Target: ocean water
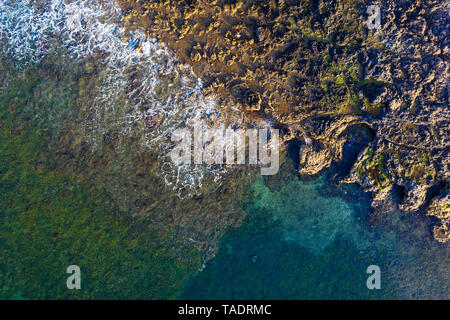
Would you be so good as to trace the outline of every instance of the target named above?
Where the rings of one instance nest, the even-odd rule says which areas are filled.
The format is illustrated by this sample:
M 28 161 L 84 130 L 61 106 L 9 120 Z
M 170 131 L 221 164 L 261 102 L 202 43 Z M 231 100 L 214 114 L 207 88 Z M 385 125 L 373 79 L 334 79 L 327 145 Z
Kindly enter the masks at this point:
M 254 181 L 240 206 L 246 215 L 240 227 L 229 229 L 220 240 L 217 254 L 201 269 L 201 252 L 189 244 L 174 241 L 176 231 L 162 233 L 155 229 L 158 223 L 151 218 L 134 221 L 127 210 L 119 206 L 110 191 L 111 185 L 93 185 L 86 179 L 91 171 L 100 171 L 103 176 L 111 175 L 101 164 L 88 162 L 91 154 L 108 154 L 108 137 L 113 137 L 113 146 L 122 156 L 112 168 L 129 173 L 125 184 L 117 186 L 116 195 L 132 191 L 140 170 L 124 160 L 150 153 L 157 154 L 149 165 L 162 178 L 172 206 L 177 207 L 201 193 L 205 180 L 214 181 L 218 188 L 231 170 L 224 168 L 200 167 L 176 167 L 168 158 L 171 132 L 215 113 L 219 122 L 224 120 L 214 98 L 203 95 L 201 81 L 188 66 L 181 64 L 166 46 L 138 31 L 126 32 L 121 20 L 121 11 L 115 2 L 87 0 L 69 1 L 58 0 L 48 1 L 5 0 L 0 3 L 0 130 L 1 134 L 0 197 L 0 298 L 141 298 L 270 299 L 449 298 L 449 261 L 445 247 L 432 241 L 428 221 L 424 217 L 405 215 L 395 210 L 385 217 L 372 220 L 369 196 L 362 193 L 357 185 L 341 185 L 324 175 L 311 182 L 300 181 L 291 158 L 287 157 L 278 176 L 264 178 L 255 174 Z M 65 265 L 81 263 L 86 274 L 82 293 L 68 293 L 65 287 Z M 378 265 L 381 270 L 381 290 L 368 290 L 366 285 L 368 265 Z M 73 157 L 86 158 L 84 168 L 61 170 Z M 80 151 L 75 156 L 66 154 L 67 149 Z M 161 119 L 156 125 L 152 119 Z
M 396 210 L 376 223 L 370 223 L 370 197 L 362 192 L 357 185 L 339 185 L 324 176 L 310 182 L 301 181 L 294 173 L 291 166 L 288 173 L 275 185 L 262 178 L 255 182 L 245 207 L 247 215 L 242 225 L 238 228 L 229 230 L 222 240 L 217 254 L 200 273 L 191 277 L 186 283 L 182 297 L 189 299 L 431 299 L 446 299 L 450 298 L 449 275 L 449 262 L 445 248 L 432 240 L 427 221 L 416 216 L 406 216 Z M 366 283 L 371 273 L 367 273 L 367 268 L 373 264 L 381 268 L 381 290 L 369 290 Z
M 172 132 L 187 125 L 192 126 L 215 114 L 217 123 L 225 122 L 214 98 L 202 95 L 202 82 L 192 71 L 190 67 L 179 62 L 170 50 L 156 39 L 147 37 L 141 30 L 126 30 L 123 23 L 121 9 L 115 1 L 80 0 L 73 1 L 59 0 L 46 1 L 8 0 L 0 2 L 0 36 L 2 56 L 18 69 L 23 70 L 34 65 L 53 64 L 68 64 L 72 66 L 75 79 L 66 86 L 79 87 L 79 107 L 83 108 L 79 125 L 79 135 L 93 147 L 101 148 L 103 137 L 110 132 L 117 132 L 119 145 L 125 138 L 135 137 L 140 145 L 159 154 L 158 164 L 167 184 L 182 197 L 195 195 L 201 192 L 203 176 L 219 180 L 224 172 L 219 168 L 210 168 L 174 166 L 169 154 L 174 144 L 170 139 Z M 40 110 L 47 113 L 51 110 Z

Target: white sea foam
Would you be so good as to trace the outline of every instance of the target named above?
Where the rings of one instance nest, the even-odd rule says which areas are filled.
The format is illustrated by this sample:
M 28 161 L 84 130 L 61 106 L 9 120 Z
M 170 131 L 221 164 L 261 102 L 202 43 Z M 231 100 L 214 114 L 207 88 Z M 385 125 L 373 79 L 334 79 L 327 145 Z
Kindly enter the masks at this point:
M 35 1 L 17 0 L 3 0 L 0 4 L 0 39 L 2 54 L 8 57 L 20 68 L 39 62 L 51 54 L 66 55 L 68 59 L 83 64 L 94 57 L 99 70 L 96 88 L 90 88 L 86 117 L 81 125 L 83 136 L 95 147 L 100 147 L 103 135 L 111 131 L 118 132 L 118 145 L 123 137 L 138 136 L 145 147 L 158 151 L 161 171 L 167 185 L 178 191 L 180 196 L 190 196 L 201 191 L 203 178 L 208 174 L 218 181 L 229 169 L 198 166 L 176 166 L 170 161 L 169 154 L 172 144 L 170 140 L 171 133 L 178 127 L 201 120 L 205 115 L 216 111 L 216 101 L 202 94 L 202 84 L 189 67 L 178 63 L 172 52 L 155 39 L 149 38 L 139 30 L 127 33 L 121 20 L 121 10 L 115 1 L 83 0 L 70 1 L 60 0 Z

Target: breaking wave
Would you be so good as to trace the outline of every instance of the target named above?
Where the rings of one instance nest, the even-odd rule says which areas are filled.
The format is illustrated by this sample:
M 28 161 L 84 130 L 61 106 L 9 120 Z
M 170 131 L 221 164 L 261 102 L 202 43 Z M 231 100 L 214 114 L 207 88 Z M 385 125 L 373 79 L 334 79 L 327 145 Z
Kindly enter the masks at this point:
M 130 31 L 125 28 L 120 7 L 113 1 L 85 0 L 72 1 L 56 0 L 33 1 L 19 0 L 3 0 L 0 4 L 0 33 L 1 53 L 13 61 L 18 69 L 28 65 L 38 63 L 50 55 L 65 55 L 70 60 L 82 64 L 93 61 L 98 69 L 97 82 L 94 88 L 89 88 L 89 98 L 85 105 L 87 115 L 81 125 L 82 135 L 94 148 L 101 147 L 103 135 L 112 130 L 118 131 L 118 144 L 126 137 L 136 136 L 144 147 L 158 152 L 160 169 L 167 185 L 177 192 L 180 197 L 195 195 L 200 192 L 205 176 L 210 175 L 217 182 L 230 170 L 222 167 L 188 166 L 175 166 L 170 159 L 169 153 L 174 146 L 170 139 L 172 133 L 176 128 L 185 127 L 187 123 L 193 124 L 214 114 L 216 123 L 224 121 L 215 100 L 202 94 L 202 82 L 192 71 L 190 67 L 178 62 L 173 53 L 156 39 L 147 37 L 142 31 L 136 30 Z

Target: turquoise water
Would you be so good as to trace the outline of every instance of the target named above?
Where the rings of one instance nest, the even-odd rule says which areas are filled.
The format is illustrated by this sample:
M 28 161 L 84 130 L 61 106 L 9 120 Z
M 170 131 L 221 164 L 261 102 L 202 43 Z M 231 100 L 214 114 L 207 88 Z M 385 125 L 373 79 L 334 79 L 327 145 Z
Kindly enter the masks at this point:
M 336 185 L 328 180 L 324 176 L 312 182 L 302 182 L 295 175 L 290 174 L 269 189 L 270 182 L 259 178 L 253 186 L 250 198 L 246 206 L 247 216 L 241 227 L 229 231 L 222 241 L 217 256 L 208 263 L 203 271 L 188 280 L 182 297 L 190 299 L 352 299 L 449 298 L 448 264 L 445 260 L 445 249 L 428 240 L 427 227 L 418 217 L 407 217 L 386 221 L 374 226 L 369 225 L 370 201 L 355 185 Z M 379 265 L 381 272 L 381 290 L 369 290 L 365 283 L 370 274 L 365 273 L 369 265 Z

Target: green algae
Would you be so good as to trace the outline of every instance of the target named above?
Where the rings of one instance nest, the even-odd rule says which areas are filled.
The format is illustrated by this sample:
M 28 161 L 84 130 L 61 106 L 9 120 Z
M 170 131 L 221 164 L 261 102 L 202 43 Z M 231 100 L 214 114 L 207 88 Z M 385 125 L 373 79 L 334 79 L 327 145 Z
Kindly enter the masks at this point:
M 366 111 L 373 116 L 378 116 L 381 112 L 382 109 L 381 104 L 372 104 L 367 98 L 365 99 L 364 100 L 364 106 Z
M 19 80 L 11 82 L 0 98 L 0 250 L 0 299 L 7 299 L 154 299 L 172 299 L 179 294 L 182 283 L 188 275 L 199 269 L 201 262 L 201 252 L 173 239 L 170 229 L 164 232 L 153 228 L 150 222 L 137 224 L 129 213 L 119 209 L 114 198 L 105 186 L 92 184 L 70 169 L 61 170 L 60 158 L 49 154 L 58 135 L 57 124 L 62 120 L 52 117 L 63 109 L 70 109 L 68 104 L 72 97 L 68 95 L 67 101 L 60 101 L 58 96 L 49 97 L 43 109 L 38 106 L 44 102 L 42 96 L 37 100 L 32 90 L 42 81 L 38 68 L 29 68 L 22 76 L 14 75 Z M 68 290 L 66 286 L 66 268 L 73 264 L 81 266 L 82 290 Z
M 387 171 L 386 162 L 385 156 L 381 153 L 375 154 L 371 148 L 368 148 L 362 160 L 355 165 L 355 170 L 360 177 L 368 177 L 379 189 L 383 189 L 387 187 L 391 184 Z

